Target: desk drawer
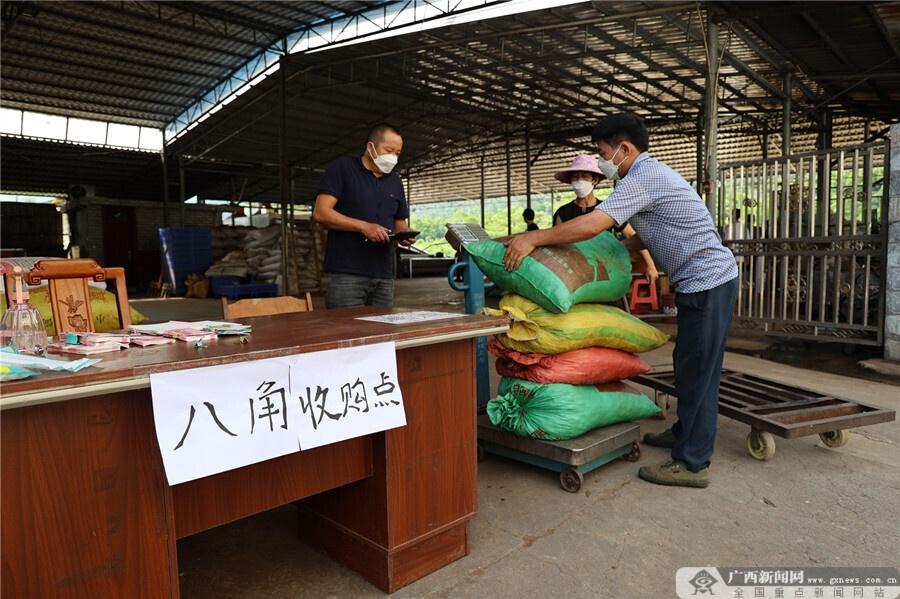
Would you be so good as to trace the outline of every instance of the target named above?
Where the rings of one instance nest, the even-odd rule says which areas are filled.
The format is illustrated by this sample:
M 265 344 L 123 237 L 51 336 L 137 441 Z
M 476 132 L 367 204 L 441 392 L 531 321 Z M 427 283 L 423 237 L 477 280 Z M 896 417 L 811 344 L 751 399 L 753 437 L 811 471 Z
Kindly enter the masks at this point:
M 372 475 L 373 469 L 372 435 L 368 435 L 284 456 L 171 487 L 176 525 L 176 537 L 180 538 L 360 480 Z

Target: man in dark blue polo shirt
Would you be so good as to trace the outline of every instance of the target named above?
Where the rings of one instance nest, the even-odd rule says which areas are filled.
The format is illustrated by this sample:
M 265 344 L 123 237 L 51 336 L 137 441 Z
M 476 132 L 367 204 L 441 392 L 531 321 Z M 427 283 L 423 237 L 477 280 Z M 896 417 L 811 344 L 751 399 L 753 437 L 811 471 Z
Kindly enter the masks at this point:
M 402 150 L 403 140 L 398 130 L 389 124 L 379 124 L 371 129 L 363 156 L 339 158 L 330 164 L 320 182 L 313 217 L 329 231 L 326 246 L 325 271 L 330 275 L 326 295 L 326 308 L 362 306 L 392 306 L 394 294 L 394 248 L 389 235 L 409 229 L 406 222 L 409 214 L 401 178 L 392 171 Z M 409 239 L 399 243 L 410 245 L 415 240 Z

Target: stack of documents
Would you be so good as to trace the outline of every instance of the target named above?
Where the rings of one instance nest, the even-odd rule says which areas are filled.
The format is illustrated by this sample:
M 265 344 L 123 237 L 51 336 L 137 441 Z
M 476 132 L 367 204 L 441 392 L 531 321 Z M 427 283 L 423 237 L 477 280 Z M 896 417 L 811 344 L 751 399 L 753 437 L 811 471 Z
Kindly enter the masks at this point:
M 240 324 L 242 323 L 218 322 L 208 321 L 208 324 L 203 329 L 214 332 L 218 335 L 246 335 L 251 333 L 252 325 Z
M 214 339 L 219 335 L 247 335 L 251 333 L 251 326 L 237 323 L 205 320 L 192 322 L 180 321 L 171 321 L 164 323 L 149 325 L 131 325 L 130 331 L 144 335 L 167 337 L 189 342 Z
M 51 343 L 47 345 L 46 351 L 52 353 L 67 353 L 83 355 L 90 355 L 115 351 L 120 351 L 124 347 L 119 341 L 100 341 L 83 344 L 71 344 L 64 342 Z

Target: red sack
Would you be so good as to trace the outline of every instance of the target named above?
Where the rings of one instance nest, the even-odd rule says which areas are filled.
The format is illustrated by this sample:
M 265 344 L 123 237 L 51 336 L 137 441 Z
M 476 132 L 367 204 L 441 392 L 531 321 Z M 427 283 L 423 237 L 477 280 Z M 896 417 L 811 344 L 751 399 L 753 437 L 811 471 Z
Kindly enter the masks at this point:
M 616 349 L 600 347 L 584 348 L 553 355 L 518 352 L 507 348 L 493 337 L 488 344 L 488 349 L 497 356 L 496 369 L 500 375 L 546 384 L 563 383 L 578 385 L 594 385 L 623 380 L 639 374 L 647 373 L 652 369 L 645 361 L 630 353 Z

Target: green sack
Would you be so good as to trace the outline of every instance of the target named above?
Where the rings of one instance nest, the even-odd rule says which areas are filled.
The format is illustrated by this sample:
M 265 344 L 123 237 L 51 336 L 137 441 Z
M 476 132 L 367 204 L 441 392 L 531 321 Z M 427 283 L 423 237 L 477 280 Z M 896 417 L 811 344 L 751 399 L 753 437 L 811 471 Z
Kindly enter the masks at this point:
M 467 244 L 465 248 L 485 275 L 503 289 L 528 298 L 546 309 L 558 313 L 568 312 L 573 305 L 581 303 L 600 303 L 617 301 L 627 293 L 631 284 L 631 264 L 628 252 L 622 243 L 617 240 L 613 234 L 607 231 L 590 239 L 572 244 L 537 248 L 531 255 L 525 258 L 517 270 L 510 272 L 505 271 L 503 262 L 506 246 L 499 240 L 485 240 Z
M 649 417 L 662 411 L 649 398 L 622 382 L 600 385 L 541 384 L 503 376 L 498 387 L 498 397 L 488 402 L 487 413 L 493 424 L 522 437 L 550 440 L 561 440 L 573 438 L 599 427 Z

